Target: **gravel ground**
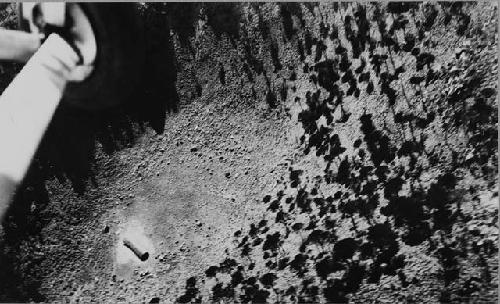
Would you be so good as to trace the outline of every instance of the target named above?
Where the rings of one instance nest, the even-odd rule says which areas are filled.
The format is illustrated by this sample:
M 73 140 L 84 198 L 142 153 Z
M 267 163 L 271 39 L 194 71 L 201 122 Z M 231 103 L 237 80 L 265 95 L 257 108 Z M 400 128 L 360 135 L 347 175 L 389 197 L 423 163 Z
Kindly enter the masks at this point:
M 141 7 L 149 37 L 150 75 L 146 92 L 121 108 L 99 113 L 86 113 L 64 106 L 59 109 L 0 234 L 0 301 L 172 303 L 177 302 L 274 302 L 327 303 L 446 302 L 497 303 L 498 250 L 497 5 L 494 1 L 477 3 L 356 4 L 344 3 L 145 4 Z M 122 242 L 127 238 L 149 251 L 149 258 L 141 262 Z M 0 84 L 9 82 L 10 70 L 0 75 Z

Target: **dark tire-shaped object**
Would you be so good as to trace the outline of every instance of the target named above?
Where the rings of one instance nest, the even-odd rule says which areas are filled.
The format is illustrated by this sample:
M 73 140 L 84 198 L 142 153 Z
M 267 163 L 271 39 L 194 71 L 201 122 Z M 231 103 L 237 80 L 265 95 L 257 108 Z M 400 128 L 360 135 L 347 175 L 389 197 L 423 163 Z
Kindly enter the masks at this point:
M 87 110 L 96 110 L 109 108 L 117 105 L 131 97 L 140 86 L 145 59 L 144 28 L 139 11 L 139 4 L 135 3 L 78 3 L 89 20 L 93 29 L 97 45 L 97 53 L 92 73 L 84 80 L 80 82 L 71 82 L 67 85 L 64 95 L 63 102 Z M 29 25 L 22 18 L 19 6 L 18 15 L 20 28 L 29 32 Z

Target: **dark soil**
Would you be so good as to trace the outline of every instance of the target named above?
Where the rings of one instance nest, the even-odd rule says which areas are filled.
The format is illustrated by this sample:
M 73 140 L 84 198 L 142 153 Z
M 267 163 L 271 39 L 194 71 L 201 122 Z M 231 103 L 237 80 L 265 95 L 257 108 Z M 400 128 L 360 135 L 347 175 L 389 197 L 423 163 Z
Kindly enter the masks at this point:
M 495 2 L 418 3 L 176 3 L 143 5 L 141 11 L 146 22 L 149 60 L 145 89 L 118 109 L 91 114 L 64 105 L 59 109 L 3 226 L 0 244 L 0 301 L 141 302 L 152 303 L 227 302 L 298 302 L 302 303 L 383 302 L 446 302 L 497 303 L 498 207 L 497 6 Z M 132 239 L 150 254 L 143 262 L 122 244 L 124 238 Z M 17 67 L 5 66 L 0 83 L 4 87 Z

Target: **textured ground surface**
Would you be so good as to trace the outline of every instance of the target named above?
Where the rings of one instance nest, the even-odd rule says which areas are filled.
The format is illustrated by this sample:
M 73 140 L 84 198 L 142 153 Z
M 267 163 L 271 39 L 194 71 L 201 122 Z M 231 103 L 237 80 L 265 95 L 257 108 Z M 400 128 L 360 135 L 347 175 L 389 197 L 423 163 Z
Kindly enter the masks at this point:
M 474 302 L 497 303 L 498 263 L 497 54 L 497 5 L 492 3 L 358 5 L 354 4 L 150 4 L 142 10 L 150 39 L 152 86 L 141 98 L 111 112 L 95 114 L 64 107 L 59 110 L 3 228 L 0 245 L 0 301 L 129 302 L 348 302 Z M 149 250 L 150 257 L 142 263 L 122 243 L 127 237 Z M 3 66 L 0 85 L 6 85 L 14 67 Z M 14 24 L 6 9 L 3 25 Z M 136 109 L 152 109 L 137 114 Z

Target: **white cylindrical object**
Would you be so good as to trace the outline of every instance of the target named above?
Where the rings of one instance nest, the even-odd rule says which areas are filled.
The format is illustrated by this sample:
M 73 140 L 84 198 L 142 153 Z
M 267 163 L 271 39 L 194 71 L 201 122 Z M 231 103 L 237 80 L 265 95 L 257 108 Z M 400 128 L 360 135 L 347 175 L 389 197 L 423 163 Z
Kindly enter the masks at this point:
M 52 33 L 5 90 L 0 97 L 0 178 L 5 178 L 17 185 L 21 182 L 28 168 L 32 158 L 61 98 L 66 85 L 68 76 L 77 64 L 78 56 L 64 40 L 56 34 Z M 5 195 L 0 195 L 4 201 L 0 201 L 0 218 L 3 217 L 1 213 L 9 202 L 5 200 Z
M 44 21 L 49 24 L 56 26 L 62 27 L 65 25 L 66 9 L 66 2 L 44 2 L 40 3 Z
M 41 34 L 33 34 L 14 30 L 0 29 L 0 60 L 10 61 L 25 62 L 37 51 L 40 46 Z

